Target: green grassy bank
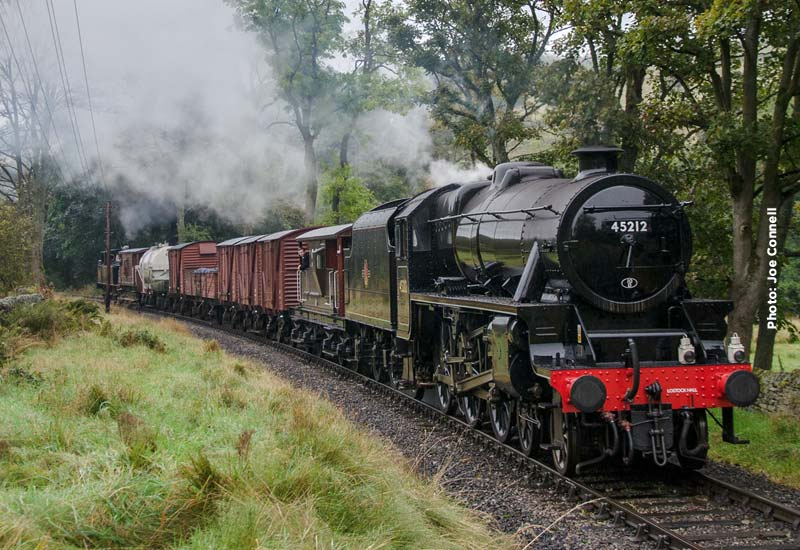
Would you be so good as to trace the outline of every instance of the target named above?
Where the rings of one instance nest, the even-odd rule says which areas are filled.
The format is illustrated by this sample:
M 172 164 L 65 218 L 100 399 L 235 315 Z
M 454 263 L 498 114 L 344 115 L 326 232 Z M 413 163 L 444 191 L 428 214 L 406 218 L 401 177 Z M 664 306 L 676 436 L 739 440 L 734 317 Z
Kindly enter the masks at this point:
M 764 474 L 772 480 L 795 487 L 800 488 L 800 429 L 800 423 L 797 418 L 738 409 L 735 412 L 736 433 L 739 437 L 751 440 L 749 445 L 733 445 L 722 442 L 721 430 L 711 418 L 708 419 L 711 438 L 710 458 L 741 466 L 749 470 Z M 721 420 L 720 410 L 713 410 L 714 415 Z
M 479 548 L 512 546 L 512 540 L 491 530 L 481 517 L 448 499 L 436 486 L 415 476 L 405 460 L 383 442 L 360 433 L 334 407 L 226 354 L 215 343 L 196 340 L 175 322 L 146 323 L 131 315 L 112 315 L 109 323 L 88 314 L 65 337 L 53 332 L 44 346 L 31 329 L 20 329 L 0 373 L 0 546 L 62 547 L 321 548 Z

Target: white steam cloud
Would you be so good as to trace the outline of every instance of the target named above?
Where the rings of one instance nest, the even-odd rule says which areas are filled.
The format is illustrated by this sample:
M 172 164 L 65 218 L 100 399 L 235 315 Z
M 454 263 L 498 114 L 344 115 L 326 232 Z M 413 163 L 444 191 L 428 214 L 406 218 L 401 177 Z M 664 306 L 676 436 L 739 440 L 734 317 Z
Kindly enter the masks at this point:
M 117 205 L 130 236 L 164 214 L 172 204 L 208 206 L 232 222 L 254 222 L 277 196 L 302 201 L 303 146 L 284 106 L 273 99 L 271 74 L 264 62 L 264 52 L 253 35 L 237 29 L 232 10 L 220 0 L 139 0 L 132 2 L 81 0 L 79 10 L 101 154 L 109 184 L 132 188 L 154 204 Z M 417 107 L 404 115 L 380 110 L 364 115 L 359 121 L 350 156 L 355 165 L 378 162 L 403 168 L 409 177 L 434 185 L 485 178 L 491 171 L 482 165 L 466 172 L 445 161 L 433 159 L 428 111 Z M 72 0 L 53 0 L 85 150 L 91 164 L 96 157 L 84 83 Z M 24 9 L 41 61 L 51 83 L 60 83 L 46 10 L 32 7 Z M 79 158 L 64 111 L 60 133 L 68 154 L 74 161 L 73 172 L 80 172 Z M 333 132 L 321 134 L 320 147 L 336 139 Z M 357 1 L 348 2 L 348 15 L 353 13 Z M 345 29 L 353 32 L 352 21 Z

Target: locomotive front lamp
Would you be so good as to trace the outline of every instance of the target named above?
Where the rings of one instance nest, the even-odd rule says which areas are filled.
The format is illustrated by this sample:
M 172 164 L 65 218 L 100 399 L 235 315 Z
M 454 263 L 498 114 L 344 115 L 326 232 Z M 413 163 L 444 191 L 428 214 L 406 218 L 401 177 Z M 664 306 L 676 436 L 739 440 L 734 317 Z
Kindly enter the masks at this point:
M 692 364 L 695 362 L 696 358 L 695 348 L 692 344 L 690 338 L 687 336 L 683 336 L 681 339 L 680 344 L 678 348 L 678 359 L 681 364 Z
M 727 353 L 728 361 L 732 363 L 741 363 L 745 361 L 746 356 L 745 349 L 737 333 L 733 333 L 727 348 Z

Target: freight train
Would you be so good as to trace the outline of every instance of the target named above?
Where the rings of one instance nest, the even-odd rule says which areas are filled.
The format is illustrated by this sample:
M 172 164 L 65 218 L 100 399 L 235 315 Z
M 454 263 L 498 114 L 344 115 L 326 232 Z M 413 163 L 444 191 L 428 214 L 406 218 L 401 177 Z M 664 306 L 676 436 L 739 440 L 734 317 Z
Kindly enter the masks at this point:
M 430 388 L 443 412 L 459 415 L 473 427 L 489 425 L 497 440 L 516 443 L 524 453 L 550 452 L 555 468 L 564 475 L 579 474 L 591 465 L 612 459 L 627 465 L 643 460 L 663 467 L 673 456 L 685 469 L 702 468 L 709 448 L 708 416 L 721 425 L 725 443 L 747 443 L 735 436 L 733 408 L 753 404 L 760 387 L 736 334 L 726 338 L 730 301 L 692 298 L 685 283 L 693 241 L 685 210 L 691 203 L 679 201 L 663 187 L 643 176 L 617 172 L 618 149 L 596 146 L 578 149 L 579 174 L 566 179 L 560 170 L 534 162 L 500 163 L 487 180 L 441 186 L 373 208 L 351 224 L 290 230 L 268 235 L 120 251 L 120 273 L 142 304 L 225 323 L 315 353 L 421 397 Z M 709 410 L 721 408 L 721 421 Z

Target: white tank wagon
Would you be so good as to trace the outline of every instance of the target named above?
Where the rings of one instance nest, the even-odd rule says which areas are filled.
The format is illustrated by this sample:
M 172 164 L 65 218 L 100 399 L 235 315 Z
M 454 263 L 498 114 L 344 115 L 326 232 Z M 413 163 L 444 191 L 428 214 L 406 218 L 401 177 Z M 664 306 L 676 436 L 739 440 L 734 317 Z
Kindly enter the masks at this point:
M 142 257 L 136 269 L 143 283 L 143 294 L 158 295 L 167 292 L 169 281 L 168 245 L 164 244 L 151 247 Z

